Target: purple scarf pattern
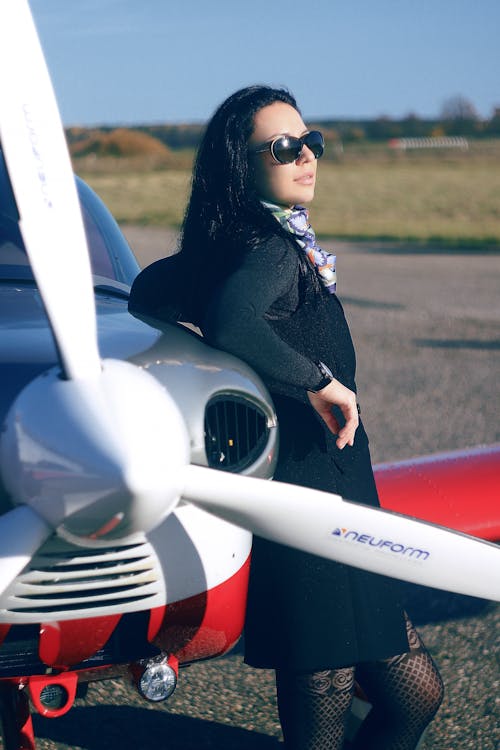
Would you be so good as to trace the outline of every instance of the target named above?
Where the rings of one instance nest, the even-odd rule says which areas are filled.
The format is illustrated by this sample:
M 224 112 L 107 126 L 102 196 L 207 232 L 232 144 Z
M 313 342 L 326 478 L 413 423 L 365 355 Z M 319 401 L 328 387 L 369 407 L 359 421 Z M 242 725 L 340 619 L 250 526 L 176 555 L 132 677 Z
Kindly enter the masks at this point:
M 329 293 L 335 293 L 337 280 L 336 273 L 336 256 L 321 249 L 316 240 L 315 233 L 309 221 L 309 212 L 305 207 L 297 205 L 289 209 L 269 203 L 263 203 L 269 209 L 284 228 L 296 236 L 297 241 L 315 268 L 323 284 Z

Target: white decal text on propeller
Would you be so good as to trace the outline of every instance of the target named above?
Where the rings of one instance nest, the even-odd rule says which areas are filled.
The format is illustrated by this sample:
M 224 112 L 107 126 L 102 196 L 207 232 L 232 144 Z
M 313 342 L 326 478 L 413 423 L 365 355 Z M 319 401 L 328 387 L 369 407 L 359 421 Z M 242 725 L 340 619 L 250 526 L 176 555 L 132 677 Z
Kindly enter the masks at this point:
M 51 209 L 53 205 L 49 195 L 49 190 L 46 172 L 41 154 L 39 148 L 39 140 L 30 109 L 28 104 L 24 103 L 23 106 L 24 119 L 33 154 L 37 163 L 37 172 L 43 198 L 44 202 Z

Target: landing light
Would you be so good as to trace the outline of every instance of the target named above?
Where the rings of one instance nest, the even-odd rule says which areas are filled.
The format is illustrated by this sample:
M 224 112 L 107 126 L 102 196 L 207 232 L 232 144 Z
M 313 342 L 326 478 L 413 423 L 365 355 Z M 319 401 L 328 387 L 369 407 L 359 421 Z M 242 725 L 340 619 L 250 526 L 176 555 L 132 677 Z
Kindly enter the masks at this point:
M 142 662 L 144 669 L 137 682 L 138 689 L 141 695 L 146 699 L 153 702 L 157 702 L 165 700 L 174 692 L 177 682 L 177 675 L 175 670 L 168 662 L 168 656 L 163 654 Z

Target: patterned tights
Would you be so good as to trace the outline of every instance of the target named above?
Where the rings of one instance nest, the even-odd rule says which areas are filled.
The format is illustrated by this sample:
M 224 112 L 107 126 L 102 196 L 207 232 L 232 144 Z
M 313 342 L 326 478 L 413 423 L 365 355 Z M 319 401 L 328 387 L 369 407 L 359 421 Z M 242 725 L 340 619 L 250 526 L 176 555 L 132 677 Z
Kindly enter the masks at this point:
M 305 674 L 277 670 L 276 677 L 279 716 L 287 750 L 340 750 L 344 745 L 345 726 L 352 700 L 356 679 L 362 687 L 373 707 L 357 735 L 352 750 L 414 750 L 425 728 L 433 718 L 443 698 L 443 684 L 432 659 L 411 622 L 406 620 L 410 651 L 383 661 L 361 664 L 357 666 Z

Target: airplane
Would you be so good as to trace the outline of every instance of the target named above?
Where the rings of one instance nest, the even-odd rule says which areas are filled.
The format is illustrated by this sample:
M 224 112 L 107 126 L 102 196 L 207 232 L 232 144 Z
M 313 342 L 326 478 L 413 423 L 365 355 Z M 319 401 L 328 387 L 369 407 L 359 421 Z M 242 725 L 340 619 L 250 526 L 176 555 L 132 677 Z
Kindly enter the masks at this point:
M 140 268 L 111 214 L 90 188 L 73 175 L 55 98 L 27 1 L 11 0 L 0 11 L 0 62 L 12 72 L 0 82 L 0 352 L 0 715 L 5 750 L 36 750 L 29 703 L 42 715 L 53 719 L 69 711 L 77 694 L 89 681 L 121 677 L 133 680 L 142 696 L 151 702 L 167 699 L 176 687 L 180 666 L 227 653 L 240 637 L 243 628 L 252 534 L 405 580 L 493 600 L 500 600 L 498 575 L 500 520 L 494 498 L 500 447 L 382 466 L 376 474 L 386 511 L 355 504 L 333 495 L 271 481 L 279 447 L 279 432 L 271 398 L 260 378 L 241 360 L 208 347 L 199 335 L 180 323 L 128 313 L 129 292 Z M 484 507 L 469 512 L 468 492 L 480 475 Z M 415 497 L 427 499 L 422 515 L 427 523 L 415 520 Z

